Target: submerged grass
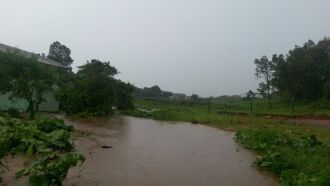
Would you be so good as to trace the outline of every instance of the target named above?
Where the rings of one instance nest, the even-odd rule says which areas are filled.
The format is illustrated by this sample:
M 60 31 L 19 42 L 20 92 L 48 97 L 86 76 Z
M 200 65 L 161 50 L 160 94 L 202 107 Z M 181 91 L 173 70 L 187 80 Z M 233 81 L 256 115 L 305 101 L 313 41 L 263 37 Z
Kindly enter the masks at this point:
M 236 136 L 236 140 L 247 148 L 251 149 L 259 153 L 260 157 L 256 160 L 256 164 L 272 172 L 280 178 L 282 185 L 295 185 L 299 186 L 312 185 L 330 185 L 330 145 L 330 128 L 321 127 L 317 127 L 310 125 L 299 125 L 283 120 L 276 120 L 268 119 L 254 115 L 243 115 L 219 114 L 220 109 L 214 106 L 209 109 L 207 104 L 188 103 L 153 100 L 137 99 L 135 101 L 136 107 L 146 110 L 159 109 L 152 112 L 142 111 L 138 109 L 126 111 L 126 114 L 139 117 L 151 118 L 160 120 L 179 121 L 184 121 L 205 124 L 228 130 L 237 131 Z M 328 112 L 325 108 L 324 113 Z

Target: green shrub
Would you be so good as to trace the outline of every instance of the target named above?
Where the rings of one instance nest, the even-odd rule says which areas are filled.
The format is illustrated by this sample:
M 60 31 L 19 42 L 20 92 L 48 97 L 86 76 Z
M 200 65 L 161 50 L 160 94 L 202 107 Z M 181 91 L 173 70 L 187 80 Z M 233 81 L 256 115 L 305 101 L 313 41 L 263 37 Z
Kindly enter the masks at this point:
M 49 153 L 37 161 L 30 167 L 19 170 L 16 175 L 18 178 L 23 176 L 30 175 L 29 182 L 29 186 L 61 186 L 63 182 L 67 175 L 70 168 L 76 166 L 80 163 L 84 163 L 85 159 L 81 154 L 74 153 L 70 153 L 66 155 L 61 157 L 53 153 Z
M 66 176 L 69 169 L 79 163 L 84 161 L 84 157 L 81 154 L 73 153 L 66 154 L 62 152 L 73 150 L 73 146 L 71 139 L 73 128 L 72 126 L 67 126 L 62 120 L 49 118 L 36 121 L 31 121 L 25 122 L 17 119 L 5 118 L 0 118 L 0 159 L 9 154 L 14 154 L 18 153 L 25 154 L 29 156 L 34 156 L 36 161 L 34 163 L 31 167 L 25 168 L 17 173 L 18 177 L 26 175 L 30 175 L 29 184 L 30 186 L 39 185 L 62 185 L 62 181 Z M 0 161 L 0 169 L 2 166 L 3 165 Z
M 323 94 L 326 99 L 330 99 L 330 82 L 326 82 L 323 86 Z
M 21 118 L 22 116 L 21 117 L 21 113 L 18 109 L 12 108 L 10 108 L 6 110 L 7 111 L 4 111 L 8 113 L 10 117 L 17 118 Z
M 48 139 L 47 141 L 49 144 L 48 146 L 52 148 L 57 149 L 71 150 L 73 147 L 72 142 L 71 144 L 69 140 L 71 136 L 71 135 L 68 131 L 61 129 L 59 130 L 55 130 L 50 133 L 46 134 L 46 135 Z
M 289 131 L 287 132 L 281 132 L 271 129 L 264 128 L 255 130 L 249 129 L 242 129 L 236 133 L 236 138 L 241 144 L 247 148 L 255 150 L 260 153 L 261 157 L 256 160 L 256 164 L 274 173 L 279 176 L 283 185 L 295 185 L 299 186 L 312 185 L 330 185 L 330 146 L 322 141 L 319 141 L 315 135 L 303 136 Z
M 47 119 L 43 119 L 36 121 L 38 129 L 44 132 L 49 133 L 55 130 L 59 130 L 62 129 L 67 131 L 70 132 L 73 130 L 73 126 L 69 126 L 65 124 L 63 120 L 58 119 L 54 118 L 45 118 Z

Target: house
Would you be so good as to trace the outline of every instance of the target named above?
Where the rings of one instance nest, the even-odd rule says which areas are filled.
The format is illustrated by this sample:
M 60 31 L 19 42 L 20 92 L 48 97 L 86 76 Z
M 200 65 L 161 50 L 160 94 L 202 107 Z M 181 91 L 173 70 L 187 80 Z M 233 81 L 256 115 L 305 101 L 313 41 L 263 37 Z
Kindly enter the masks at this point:
M 47 58 L 43 55 L 40 55 L 36 54 L 23 50 L 0 43 L 0 51 L 5 52 L 15 52 L 27 57 L 37 56 L 38 60 L 38 62 L 42 63 L 42 64 L 51 66 L 55 68 L 60 68 L 65 69 L 65 66 L 55 61 L 51 60 Z M 3 94 L 5 95 L 0 94 L 0 110 L 5 110 L 10 108 L 14 108 L 23 111 L 25 111 L 28 105 L 27 101 L 26 101 L 22 99 L 16 99 L 13 101 L 9 99 L 9 94 Z M 58 99 L 57 101 L 54 96 L 54 92 L 46 92 L 44 96 L 46 100 L 40 104 L 39 109 L 41 111 L 50 112 L 54 112 L 58 111 L 59 105 Z

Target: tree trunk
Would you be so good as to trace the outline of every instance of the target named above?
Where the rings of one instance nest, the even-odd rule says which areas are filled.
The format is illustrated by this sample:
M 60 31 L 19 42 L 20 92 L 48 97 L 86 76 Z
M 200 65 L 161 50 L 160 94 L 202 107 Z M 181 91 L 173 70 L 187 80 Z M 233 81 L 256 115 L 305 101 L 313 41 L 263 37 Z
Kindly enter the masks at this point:
M 30 119 L 34 119 L 35 115 L 35 111 L 33 102 L 32 100 L 29 104 L 27 112 L 29 112 L 29 117 Z
M 32 120 L 35 118 L 35 113 L 36 113 L 33 108 L 30 112 L 29 118 Z

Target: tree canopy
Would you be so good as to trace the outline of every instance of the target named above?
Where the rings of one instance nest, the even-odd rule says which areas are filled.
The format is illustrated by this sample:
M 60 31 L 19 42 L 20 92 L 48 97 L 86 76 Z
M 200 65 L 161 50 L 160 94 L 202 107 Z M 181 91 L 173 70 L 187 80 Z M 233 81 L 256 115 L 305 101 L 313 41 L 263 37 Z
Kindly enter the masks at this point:
M 76 114 L 85 112 L 97 115 L 104 115 L 111 113 L 113 105 L 120 109 L 124 109 L 128 107 L 132 107 L 132 97 L 133 87 L 131 84 L 122 82 L 113 78 L 119 72 L 116 68 L 110 65 L 110 62 L 103 62 L 94 59 L 90 61 L 83 65 L 78 67 L 78 72 L 74 76 L 73 81 L 69 82 L 63 89 L 60 96 L 60 101 L 63 106 L 64 111 L 70 114 Z
M 49 53 L 47 57 L 50 59 L 51 59 L 60 63 L 68 69 L 71 70 L 71 65 L 73 61 L 73 60 L 70 55 L 71 55 L 71 51 L 69 48 L 57 41 L 54 41 L 50 46 Z
M 303 46 L 297 46 L 285 55 L 280 54 L 280 55 L 275 54 L 272 56 L 272 60 L 269 61 L 267 57 L 263 57 L 259 60 L 255 60 L 257 78 L 260 74 L 264 78 L 264 82 L 260 84 L 259 92 L 264 95 L 276 94 L 284 98 L 301 99 L 308 99 L 306 100 L 316 99 L 329 96 L 330 90 L 330 38 L 324 38 L 316 44 L 310 40 L 306 42 Z
M 272 61 L 269 61 L 267 57 L 268 56 L 264 56 L 259 59 L 255 59 L 254 63 L 256 64 L 255 74 L 257 78 L 262 78 L 263 80 L 264 81 L 260 83 L 259 86 L 258 90 L 260 93 L 261 94 L 269 99 L 273 90 L 271 82 L 273 75 L 273 65 Z
M 134 87 L 132 84 L 123 82 L 120 80 L 114 80 L 114 84 L 113 82 L 114 88 L 114 105 L 117 109 L 121 110 L 128 109 L 132 109 L 134 106 L 132 102 L 133 96 Z
M 135 92 L 136 96 L 142 97 L 157 98 L 169 98 L 174 95 L 172 94 L 174 93 L 167 91 L 163 91 L 158 85 L 154 85 L 149 88 L 147 87 L 145 87 L 142 89 L 135 87 Z
M 40 102 L 46 101 L 43 96 L 45 92 L 52 90 L 53 86 L 56 82 L 56 79 L 53 73 L 53 69 L 50 67 L 45 65 L 38 62 L 36 57 L 29 58 L 22 56 L 18 54 L 10 53 L 0 52 L 0 93 L 9 93 L 12 101 L 19 98 L 26 100 L 28 103 L 27 112 L 31 113 L 30 114 L 30 118 L 33 118 L 35 114 L 39 109 Z

